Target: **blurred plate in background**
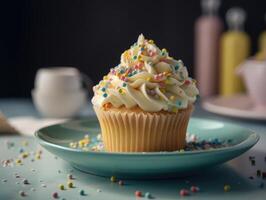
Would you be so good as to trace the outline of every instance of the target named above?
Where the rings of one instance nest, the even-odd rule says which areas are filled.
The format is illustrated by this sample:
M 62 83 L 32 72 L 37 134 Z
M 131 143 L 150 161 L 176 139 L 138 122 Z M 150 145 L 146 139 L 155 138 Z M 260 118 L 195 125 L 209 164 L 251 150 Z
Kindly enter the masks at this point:
M 265 109 L 261 109 L 255 108 L 249 96 L 247 95 L 241 94 L 243 95 L 237 94 L 239 95 L 228 96 L 230 97 L 224 97 L 220 96 L 212 97 L 203 101 L 202 106 L 204 109 L 210 112 L 217 114 L 234 117 L 241 118 L 259 120 L 266 120 L 266 107 Z

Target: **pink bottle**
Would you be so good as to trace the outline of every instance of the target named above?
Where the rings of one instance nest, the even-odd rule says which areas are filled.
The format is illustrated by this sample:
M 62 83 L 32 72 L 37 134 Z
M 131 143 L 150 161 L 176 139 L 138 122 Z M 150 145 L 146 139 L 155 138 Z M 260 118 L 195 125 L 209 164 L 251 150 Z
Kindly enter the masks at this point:
M 214 95 L 218 93 L 218 82 L 219 84 L 218 75 L 218 67 L 219 43 L 220 38 L 223 27 L 222 21 L 217 14 L 220 4 L 220 0 L 202 0 L 201 4 L 203 12 L 203 15 L 198 18 L 195 24 L 195 62 L 196 80 L 198 81 L 198 85 L 202 99 L 203 98 Z

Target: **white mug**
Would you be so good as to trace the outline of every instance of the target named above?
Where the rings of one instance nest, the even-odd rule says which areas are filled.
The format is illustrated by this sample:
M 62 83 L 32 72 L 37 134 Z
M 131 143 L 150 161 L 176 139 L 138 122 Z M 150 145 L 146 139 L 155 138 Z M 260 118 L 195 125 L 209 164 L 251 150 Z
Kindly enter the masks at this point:
M 42 68 L 38 70 L 36 75 L 35 82 L 35 88 L 36 90 L 45 91 L 53 91 L 57 92 L 62 90 L 65 91 L 72 91 L 79 90 L 82 86 L 82 82 L 84 82 L 88 85 L 92 84 L 91 83 L 87 76 L 79 72 L 76 68 L 72 67 L 53 67 L 49 68 Z
M 47 117 L 58 117 L 62 118 L 75 116 L 83 107 L 87 102 L 87 96 L 90 91 L 92 87 L 92 83 L 89 78 L 85 75 L 79 72 L 76 68 L 70 67 L 53 67 L 49 68 L 43 68 L 39 69 L 36 75 L 35 82 L 35 87 L 32 91 L 32 95 L 33 101 L 38 111 L 43 115 Z M 83 82 L 88 87 L 83 89 Z

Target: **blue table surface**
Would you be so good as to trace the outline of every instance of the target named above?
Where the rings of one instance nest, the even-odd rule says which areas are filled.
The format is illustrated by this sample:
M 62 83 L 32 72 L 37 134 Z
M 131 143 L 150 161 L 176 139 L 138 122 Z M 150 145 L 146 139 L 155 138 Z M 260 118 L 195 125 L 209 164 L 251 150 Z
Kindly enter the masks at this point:
M 30 137 L 12 137 L 4 136 L 0 137 L 0 160 L 13 159 L 18 158 L 20 149 L 30 153 L 29 158 L 23 159 L 23 165 L 17 165 L 4 167 L 0 165 L 0 199 L 53 199 L 52 194 L 57 191 L 59 195 L 58 199 L 112 199 L 116 200 L 129 199 L 136 199 L 134 194 L 137 189 L 144 194 L 147 192 L 151 193 L 154 199 L 242 199 L 266 199 L 266 180 L 257 175 L 257 171 L 266 172 L 266 125 L 265 121 L 256 121 L 236 119 L 211 114 L 203 110 L 198 103 L 192 117 L 205 118 L 234 123 L 251 129 L 260 135 L 260 141 L 253 148 L 243 155 L 224 164 L 208 170 L 204 170 L 199 174 L 181 178 L 168 180 L 124 180 L 125 185 L 121 186 L 117 183 L 111 182 L 108 178 L 100 177 L 83 173 L 74 169 L 66 162 L 44 150 L 37 144 L 34 138 Z M 7 117 L 26 116 L 31 116 L 40 117 L 30 100 L 24 99 L 0 99 L 0 109 Z M 200 192 L 192 194 L 186 197 L 180 197 L 179 193 L 180 189 L 184 188 L 188 189 L 193 185 L 200 187 Z M 75 178 L 74 182 L 75 188 L 63 190 L 58 189 L 59 184 L 67 185 L 67 174 L 72 174 Z M 94 114 L 90 103 L 85 110 L 83 110 L 80 116 L 84 117 Z M 35 159 L 35 154 L 40 148 L 43 152 L 40 159 Z M 254 156 L 256 161 L 254 167 L 249 160 L 249 156 Z M 224 185 L 231 185 L 231 190 L 228 192 L 224 192 Z M 26 194 L 25 198 L 20 196 L 18 191 L 24 191 Z M 23 184 L 22 181 L 25 177 L 31 184 Z M 14 146 L 8 148 L 7 142 L 14 142 Z M 85 196 L 81 196 L 79 192 L 82 188 L 85 192 Z M 28 146 L 23 146 L 24 141 L 28 142 Z M 16 179 L 16 173 L 20 177 Z M 145 197 L 141 197 L 140 199 L 145 199 Z

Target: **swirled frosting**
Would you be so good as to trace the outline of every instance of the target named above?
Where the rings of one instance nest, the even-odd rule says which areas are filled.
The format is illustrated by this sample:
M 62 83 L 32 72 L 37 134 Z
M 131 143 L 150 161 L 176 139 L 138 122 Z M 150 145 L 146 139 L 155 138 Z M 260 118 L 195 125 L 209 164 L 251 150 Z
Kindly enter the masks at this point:
M 126 50 L 121 56 L 121 61 L 119 65 L 111 69 L 109 73 L 93 88 L 94 94 L 92 101 L 93 105 L 108 108 L 113 106 L 117 108 L 124 106 L 129 109 L 137 106 L 145 111 L 152 112 L 163 111 L 176 112 L 180 109 L 187 108 L 189 104 L 194 103 L 199 93 L 194 80 L 188 76 L 187 68 L 186 68 L 181 60 L 176 60 L 170 57 L 166 49 L 159 49 L 152 40 L 146 40 L 142 34 L 138 37 L 138 41 L 132 45 L 130 49 Z

